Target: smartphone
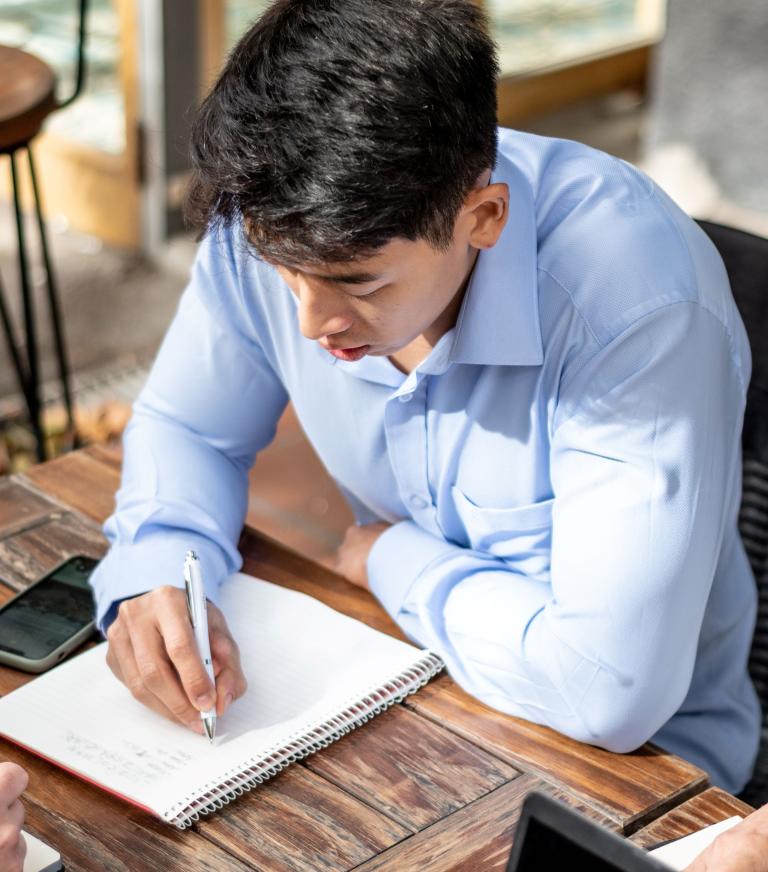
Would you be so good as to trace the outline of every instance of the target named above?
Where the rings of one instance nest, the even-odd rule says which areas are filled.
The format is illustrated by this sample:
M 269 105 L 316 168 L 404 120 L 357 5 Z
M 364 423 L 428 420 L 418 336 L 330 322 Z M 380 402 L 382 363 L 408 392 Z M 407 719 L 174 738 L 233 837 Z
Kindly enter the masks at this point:
M 89 638 L 94 630 L 94 607 L 89 577 L 100 561 L 86 556 L 76 556 L 67 560 L 28 588 L 0 607 L 0 664 L 29 672 L 40 673 L 52 667 Z

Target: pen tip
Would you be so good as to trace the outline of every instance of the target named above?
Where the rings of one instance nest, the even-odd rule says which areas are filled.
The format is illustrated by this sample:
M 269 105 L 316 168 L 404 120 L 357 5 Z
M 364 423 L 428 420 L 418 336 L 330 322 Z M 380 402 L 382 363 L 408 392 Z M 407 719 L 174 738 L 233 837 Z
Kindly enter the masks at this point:
M 212 743 L 214 739 L 215 733 L 215 721 L 211 718 L 204 718 L 203 721 L 205 732 L 209 739 L 210 743 Z

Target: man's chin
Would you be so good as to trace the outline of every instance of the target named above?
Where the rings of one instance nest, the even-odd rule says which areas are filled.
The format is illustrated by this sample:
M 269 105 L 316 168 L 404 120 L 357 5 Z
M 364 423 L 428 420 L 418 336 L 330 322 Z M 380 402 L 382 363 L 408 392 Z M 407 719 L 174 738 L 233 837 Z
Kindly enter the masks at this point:
M 395 346 L 390 346 L 370 345 L 366 356 L 380 356 L 387 357 L 395 354 L 407 347 L 409 343 L 408 342 Z

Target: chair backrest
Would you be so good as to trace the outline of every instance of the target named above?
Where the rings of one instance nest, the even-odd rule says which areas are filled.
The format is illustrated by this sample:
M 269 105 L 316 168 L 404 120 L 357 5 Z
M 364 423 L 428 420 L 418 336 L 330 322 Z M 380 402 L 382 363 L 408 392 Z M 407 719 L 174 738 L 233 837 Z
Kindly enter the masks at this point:
M 72 92 L 66 99 L 59 101 L 57 108 L 60 109 L 64 108 L 76 100 L 84 88 L 86 75 L 86 50 L 87 30 L 86 25 L 89 0 L 78 0 L 78 25 L 77 58 L 74 87 Z
M 758 587 L 758 614 L 750 660 L 750 670 L 763 707 L 763 742 L 754 777 L 743 797 L 754 804 L 768 802 L 768 239 L 706 221 L 698 221 L 717 248 L 728 273 L 734 297 L 749 336 L 753 365 L 751 382 L 748 393 L 742 441 L 743 451 L 743 488 L 739 525 L 741 534 Z

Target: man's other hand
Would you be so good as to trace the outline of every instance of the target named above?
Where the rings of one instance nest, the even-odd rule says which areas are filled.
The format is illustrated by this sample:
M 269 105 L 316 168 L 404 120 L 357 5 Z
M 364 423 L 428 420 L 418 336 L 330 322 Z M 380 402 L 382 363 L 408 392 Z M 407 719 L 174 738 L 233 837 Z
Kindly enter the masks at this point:
M 239 649 L 230 633 L 223 615 L 217 607 L 208 602 L 208 620 L 210 644 L 216 682 L 215 694 L 200 657 L 188 613 L 185 591 L 174 587 L 165 586 L 121 603 L 116 618 L 107 631 L 108 648 L 107 661 L 114 674 L 127 686 L 135 698 L 154 711 L 199 733 L 202 729 L 199 713 L 215 706 L 218 716 L 222 715 L 233 701 L 243 695 L 247 686 L 240 662 Z
M 378 522 L 361 526 L 353 525 L 347 528 L 343 542 L 337 551 L 334 568 L 336 572 L 346 577 L 351 583 L 368 590 L 367 565 L 368 556 L 374 544 L 381 534 L 387 530 L 391 525 L 384 522 Z
M 21 830 L 24 820 L 24 810 L 20 797 L 28 784 L 28 777 L 24 769 L 13 763 L 5 762 L 0 764 L 0 869 L 4 872 L 22 872 L 24 857 L 26 853 L 26 845 L 21 835 Z
M 768 804 L 747 817 L 744 821 L 717 837 L 712 844 L 701 853 L 691 865 L 687 867 L 686 872 L 768 872 Z

